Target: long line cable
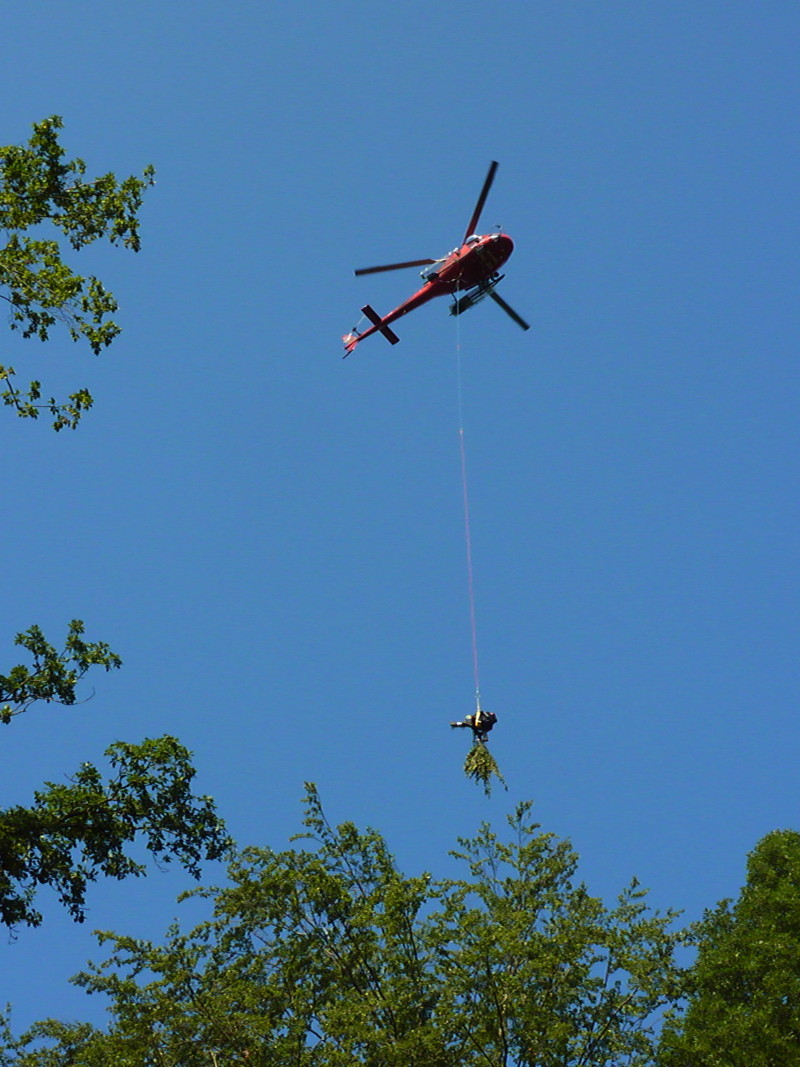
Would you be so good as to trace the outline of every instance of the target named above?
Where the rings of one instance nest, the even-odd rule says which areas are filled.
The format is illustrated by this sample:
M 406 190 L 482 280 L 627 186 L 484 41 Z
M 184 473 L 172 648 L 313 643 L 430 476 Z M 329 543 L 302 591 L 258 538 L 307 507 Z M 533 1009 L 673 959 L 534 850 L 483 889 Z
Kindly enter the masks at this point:
M 459 442 L 466 550 L 467 571 L 473 666 L 476 706 L 476 711 L 481 712 L 480 682 L 479 673 L 476 617 L 473 570 L 469 499 L 464 431 L 462 365 L 460 334 L 460 315 L 456 314 L 456 348 Z

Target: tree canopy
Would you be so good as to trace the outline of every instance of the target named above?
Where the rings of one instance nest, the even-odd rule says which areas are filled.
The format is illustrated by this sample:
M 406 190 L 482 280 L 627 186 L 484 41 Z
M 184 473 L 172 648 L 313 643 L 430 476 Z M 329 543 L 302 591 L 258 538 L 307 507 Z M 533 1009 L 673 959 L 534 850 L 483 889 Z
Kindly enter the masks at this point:
M 524 803 L 509 818 L 506 840 L 484 825 L 453 852 L 463 870 L 457 879 L 401 874 L 381 834 L 349 824 L 329 826 L 314 787 L 308 786 L 305 825 L 310 846 L 282 851 L 251 847 L 236 855 L 225 887 L 197 891 L 213 904 L 213 917 L 186 934 L 174 925 L 162 945 L 109 932 L 99 936 L 111 955 L 75 979 L 90 992 L 109 997 L 112 1022 L 105 1032 L 88 1025 L 50 1021 L 37 1025 L 17 1047 L 20 1067 L 116 1064 L 204 1065 L 242 1063 L 275 1067 L 351 1067 L 356 1064 L 385 1067 L 569 1067 L 651 1063 L 657 1013 L 676 999 L 681 975 L 673 957 L 683 935 L 672 930 L 675 915 L 651 912 L 635 880 L 609 909 L 576 880 L 577 857 L 569 844 L 541 831 Z
M 174 738 L 167 735 L 135 744 L 117 741 L 104 752 L 115 772 L 106 782 L 95 764 L 84 762 L 66 782 L 47 782 L 44 789 L 35 791 L 33 805 L 0 809 L 0 923 L 12 928 L 21 924 L 40 925 L 41 915 L 32 904 L 40 886 L 54 889 L 74 920 L 84 921 L 87 885 L 101 875 L 118 879 L 146 873 L 146 864 L 133 858 L 128 849 L 140 837 L 151 856 L 167 863 L 177 859 L 193 877 L 199 877 L 201 860 L 222 858 L 231 844 L 210 796 L 194 796 L 190 785 L 195 774 L 190 753 Z
M 688 1004 L 685 1014 L 670 1019 L 664 1030 L 659 1063 L 665 1067 L 793 1067 L 800 1062 L 800 832 L 778 829 L 765 836 L 748 857 L 747 880 L 737 901 L 724 900 L 706 915 L 698 930 L 699 944 L 697 961 L 689 977 Z
M 47 341 L 54 326 L 61 321 L 74 341 L 85 339 L 95 354 L 111 343 L 121 330 L 111 317 L 118 309 L 117 300 L 97 277 L 77 274 L 63 256 L 62 239 L 76 252 L 102 237 L 137 252 L 140 248 L 139 213 L 145 189 L 154 183 L 154 168 L 147 166 L 141 177 L 130 176 L 121 181 L 111 172 L 86 181 L 86 164 L 81 158 L 67 159 L 59 138 L 63 120 L 56 115 L 33 125 L 33 133 L 27 145 L 0 146 L 0 228 L 5 234 L 5 245 L 0 250 L 0 288 L 10 311 L 9 326 L 26 337 Z M 43 400 L 41 381 L 32 379 L 26 391 L 16 387 L 14 367 L 0 365 L 0 398 L 22 417 L 37 418 L 42 409 L 51 412 L 54 428 L 75 427 L 93 401 L 88 389 L 79 388 L 65 400 Z
M 12 928 L 21 924 L 38 925 L 42 919 L 33 902 L 42 885 L 55 890 L 73 918 L 83 922 L 87 885 L 101 875 L 118 878 L 145 873 L 145 865 L 131 856 L 128 849 L 138 837 L 144 841 L 151 855 L 165 862 L 175 859 L 197 878 L 201 859 L 219 859 L 231 845 L 210 797 L 193 795 L 191 785 L 195 772 L 188 752 L 174 737 L 166 736 L 133 744 L 118 741 L 105 750 L 114 774 L 106 782 L 97 766 L 85 761 L 70 778 L 36 791 L 33 804 L 0 809 L 0 923 Z M 61 652 L 48 642 L 37 625 L 17 635 L 16 642 L 30 653 L 33 662 L 16 666 L 0 679 L 0 722 L 7 723 L 37 702 L 71 705 L 77 703 L 77 685 L 91 667 L 101 666 L 107 671 L 121 666 L 121 660 L 104 642 L 86 642 L 81 620 L 72 620 Z

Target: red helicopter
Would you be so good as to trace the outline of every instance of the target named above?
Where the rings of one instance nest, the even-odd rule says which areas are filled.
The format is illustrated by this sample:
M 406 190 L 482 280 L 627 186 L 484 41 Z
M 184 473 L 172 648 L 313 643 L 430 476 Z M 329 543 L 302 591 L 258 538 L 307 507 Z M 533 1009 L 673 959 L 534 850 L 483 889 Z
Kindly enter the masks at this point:
M 527 330 L 529 326 L 494 290 L 503 276 L 497 272 L 513 252 L 513 242 L 508 235 L 501 233 L 482 235 L 474 233 L 499 164 L 493 160 L 466 230 L 462 245 L 440 259 L 423 259 L 359 269 L 354 274 L 360 275 L 418 266 L 431 267 L 420 274 L 426 283 L 403 303 L 383 317 L 379 316 L 369 304 L 360 309 L 373 325 L 360 333 L 355 328 L 343 337 L 345 348 L 345 357 L 353 351 L 359 342 L 374 333 L 381 332 L 392 345 L 400 341 L 389 325 L 398 319 L 436 296 L 457 294 L 449 313 L 459 315 L 485 297 L 490 296 L 522 329 Z

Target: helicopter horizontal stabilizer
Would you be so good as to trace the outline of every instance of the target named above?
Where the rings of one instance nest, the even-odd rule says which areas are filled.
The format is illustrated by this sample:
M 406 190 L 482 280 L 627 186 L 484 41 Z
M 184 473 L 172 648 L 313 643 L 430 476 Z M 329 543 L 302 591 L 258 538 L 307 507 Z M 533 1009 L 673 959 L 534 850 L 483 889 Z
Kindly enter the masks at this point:
M 384 325 L 383 321 L 379 315 L 368 305 L 361 308 L 362 312 L 372 323 L 386 338 L 393 345 L 398 343 L 399 339 L 395 333 L 390 329 L 388 325 Z

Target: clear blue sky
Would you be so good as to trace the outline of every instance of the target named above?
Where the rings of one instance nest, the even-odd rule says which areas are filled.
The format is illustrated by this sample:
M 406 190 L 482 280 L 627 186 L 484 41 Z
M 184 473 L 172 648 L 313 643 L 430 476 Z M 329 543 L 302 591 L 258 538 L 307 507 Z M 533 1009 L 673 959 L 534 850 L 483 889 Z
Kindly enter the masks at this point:
M 302 781 L 316 781 L 330 816 L 380 828 L 406 871 L 446 872 L 454 840 L 530 797 L 543 828 L 573 840 L 589 890 L 610 899 L 636 874 L 657 906 L 685 908 L 689 919 L 741 886 L 746 852 L 771 828 L 798 826 L 798 432 L 799 10 L 793 2 L 553 3 L 400 2 L 60 3 L 49 0 L 4 11 L 2 144 L 27 140 L 32 122 L 57 112 L 65 118 L 64 143 L 95 172 L 158 170 L 144 209 L 141 254 L 84 251 L 78 263 L 101 274 L 120 299 L 123 335 L 100 359 L 62 339 L 43 347 L 5 335 L 1 360 L 55 388 L 89 385 L 97 405 L 75 434 L 0 417 L 5 495 L 1 670 L 17 661 L 12 636 L 36 621 L 54 641 L 76 615 L 124 658 L 123 671 L 95 678 L 95 698 L 75 709 L 39 708 L 4 729 L 3 804 L 25 803 L 43 779 L 59 780 L 115 740 L 175 733 L 196 753 L 199 791 L 213 794 L 239 842 L 283 847 L 299 826 Z M 461 336 L 481 681 L 484 704 L 500 717 L 491 745 L 510 787 L 487 798 L 461 774 L 467 738 L 446 725 L 473 708 L 473 689 L 457 430 L 455 326 L 442 300 L 401 321 L 396 348 L 375 336 L 342 363 L 340 339 L 366 301 L 385 312 L 416 288 L 416 271 L 354 279 L 356 266 L 444 254 L 459 241 L 491 159 L 501 163 L 480 229 L 501 225 L 517 244 L 501 292 L 533 326 L 524 334 L 488 302 L 462 318 Z M 155 871 L 146 882 L 95 886 L 84 928 L 47 903 L 47 925 L 0 944 L 1 1001 L 13 1000 L 19 1026 L 44 1015 L 102 1018 L 102 1008 L 65 980 L 94 956 L 94 927 L 159 938 L 188 879 Z

